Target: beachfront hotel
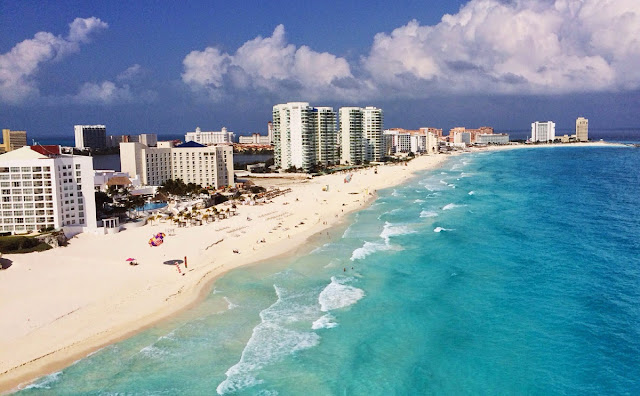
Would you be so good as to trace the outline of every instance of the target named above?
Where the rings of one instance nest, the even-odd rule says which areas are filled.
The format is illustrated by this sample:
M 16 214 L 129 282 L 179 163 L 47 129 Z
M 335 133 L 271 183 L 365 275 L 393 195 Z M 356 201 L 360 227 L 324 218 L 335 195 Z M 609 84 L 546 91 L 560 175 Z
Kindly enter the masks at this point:
M 107 147 L 106 129 L 106 125 L 74 125 L 75 144 L 75 148 L 82 150 L 89 149 L 103 149 Z
M 551 121 L 543 122 L 539 122 L 537 121 L 531 124 L 531 142 L 546 142 L 550 141 L 553 142 L 555 139 L 555 123 Z
M 94 188 L 93 158 L 85 156 L 61 155 L 59 146 L 26 146 L 0 155 L 0 230 L 14 234 L 27 233 L 49 228 L 62 229 L 67 237 L 97 228 Z
M 588 119 L 587 119 L 583 117 L 580 117 L 576 119 L 576 139 L 579 141 L 584 142 L 588 141 Z
M 273 119 L 272 123 L 275 166 L 282 169 L 293 167 L 300 168 L 307 172 L 311 170 L 316 164 L 331 165 L 338 163 L 337 131 L 336 126 L 336 114 L 332 107 L 312 107 L 306 102 L 292 102 L 284 104 L 279 104 L 273 107 Z
M 3 129 L 2 132 L 3 142 L 0 146 L 0 152 L 8 152 L 23 147 L 27 145 L 27 135 L 26 131 L 13 131 L 9 129 Z
M 340 119 L 340 130 L 339 134 L 340 148 L 340 162 L 344 164 L 361 164 L 367 162 L 382 160 L 384 154 L 383 113 L 382 109 L 371 106 L 363 108 L 357 107 L 341 107 L 339 111 Z
M 187 132 L 185 135 L 185 142 L 189 142 L 192 141 L 204 145 L 211 145 L 218 144 L 233 143 L 235 139 L 235 134 L 224 127 L 219 131 L 203 131 L 198 126 L 194 132 Z
M 136 142 L 120 143 L 121 172 L 126 172 L 132 177 L 139 177 L 142 185 L 149 186 L 159 186 L 169 179 L 180 179 L 187 183 L 194 183 L 206 187 L 220 188 L 232 185 L 234 181 L 233 164 L 233 149 L 231 145 L 218 145 L 206 146 L 192 141 L 174 147 L 172 142 L 158 142 L 158 147 L 149 147 L 141 143 Z
M 418 130 L 408 130 L 401 128 L 391 128 L 384 131 L 385 145 L 385 156 L 401 153 L 422 153 L 433 154 L 439 152 L 439 145 L 437 131 L 435 128 L 421 128 Z

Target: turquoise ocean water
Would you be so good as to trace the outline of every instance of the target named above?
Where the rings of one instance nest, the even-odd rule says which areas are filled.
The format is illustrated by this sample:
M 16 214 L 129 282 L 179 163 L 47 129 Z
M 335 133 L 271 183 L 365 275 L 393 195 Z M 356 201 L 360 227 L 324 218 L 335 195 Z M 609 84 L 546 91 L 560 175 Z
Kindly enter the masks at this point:
M 351 216 L 349 226 L 315 239 L 318 247 L 309 254 L 235 270 L 220 279 L 206 301 L 180 317 L 101 350 L 62 371 L 37 380 L 20 394 L 195 394 L 287 395 L 540 394 L 640 394 L 640 148 L 554 147 L 454 156 L 438 169 L 421 173 L 404 185 L 379 192 L 379 198 L 371 207 Z

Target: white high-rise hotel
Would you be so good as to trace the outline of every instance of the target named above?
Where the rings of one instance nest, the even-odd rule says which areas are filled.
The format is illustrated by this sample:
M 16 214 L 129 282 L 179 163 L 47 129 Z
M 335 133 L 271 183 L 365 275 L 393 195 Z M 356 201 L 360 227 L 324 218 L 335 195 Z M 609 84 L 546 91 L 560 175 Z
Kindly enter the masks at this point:
M 583 117 L 580 117 L 576 119 L 576 139 L 579 141 L 588 141 L 588 119 L 587 119 Z
M 287 169 L 293 166 L 309 172 L 316 164 L 331 165 L 338 163 L 338 155 L 336 121 L 336 114 L 332 107 L 312 107 L 306 102 L 291 102 L 284 104 L 280 104 L 273 107 L 273 130 L 274 160 L 276 167 Z
M 3 232 L 24 233 L 50 228 L 62 229 L 69 236 L 97 228 L 94 188 L 94 175 L 92 158 L 87 156 L 76 156 L 60 154 L 59 146 L 26 146 L 0 156 L 0 228 Z
M 549 141 L 553 142 L 555 139 L 555 123 L 551 121 L 543 122 L 539 122 L 537 121 L 531 124 L 531 142 L 545 142 Z

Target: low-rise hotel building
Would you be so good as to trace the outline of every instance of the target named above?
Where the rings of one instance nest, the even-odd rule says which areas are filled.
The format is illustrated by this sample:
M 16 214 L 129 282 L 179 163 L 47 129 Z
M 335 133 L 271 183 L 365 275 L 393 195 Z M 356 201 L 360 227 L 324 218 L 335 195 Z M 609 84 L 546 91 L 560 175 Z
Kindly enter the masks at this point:
M 500 133 L 496 134 L 478 134 L 476 137 L 476 144 L 496 144 L 500 145 L 505 144 L 509 144 L 509 135 L 505 133 Z
M 62 229 L 67 236 L 96 229 L 97 225 L 94 191 L 94 180 L 93 161 L 91 157 L 60 154 L 60 146 L 26 146 L 19 149 L 0 155 L 0 228 L 2 232 L 27 233 L 49 228 Z
M 120 143 L 121 172 L 126 172 L 132 177 L 138 176 L 142 185 L 151 186 L 159 186 L 169 179 L 180 179 L 187 183 L 194 183 L 206 187 L 220 188 L 232 185 L 234 180 L 233 163 L 233 149 L 231 145 L 220 145 L 206 146 L 192 141 L 174 147 L 172 142 L 158 142 L 158 147 L 149 147 L 141 143 Z
M 437 131 L 443 130 L 434 128 L 421 128 L 417 130 L 408 130 L 401 128 L 392 128 L 384 131 L 385 139 L 385 149 L 386 155 L 391 155 L 399 153 L 422 153 L 433 154 L 438 152 L 439 147 Z
M 203 131 L 198 126 L 194 132 L 187 132 L 185 135 L 185 142 L 189 142 L 192 141 L 203 145 L 224 144 L 229 143 L 233 143 L 235 139 L 235 133 L 228 131 L 226 127 L 224 127 L 219 131 Z

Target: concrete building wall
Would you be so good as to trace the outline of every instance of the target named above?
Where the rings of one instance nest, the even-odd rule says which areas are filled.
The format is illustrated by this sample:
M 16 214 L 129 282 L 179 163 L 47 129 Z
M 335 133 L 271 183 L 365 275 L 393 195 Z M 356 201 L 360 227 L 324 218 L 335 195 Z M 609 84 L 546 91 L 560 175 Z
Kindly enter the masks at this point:
M 587 141 L 588 141 L 588 119 L 582 117 L 578 117 L 576 121 L 576 136 L 577 140 L 582 142 Z

